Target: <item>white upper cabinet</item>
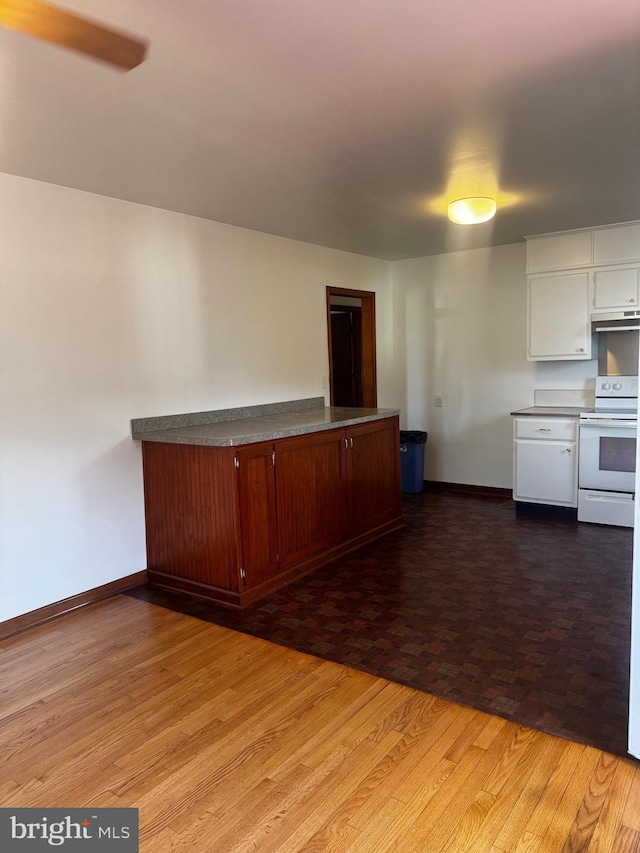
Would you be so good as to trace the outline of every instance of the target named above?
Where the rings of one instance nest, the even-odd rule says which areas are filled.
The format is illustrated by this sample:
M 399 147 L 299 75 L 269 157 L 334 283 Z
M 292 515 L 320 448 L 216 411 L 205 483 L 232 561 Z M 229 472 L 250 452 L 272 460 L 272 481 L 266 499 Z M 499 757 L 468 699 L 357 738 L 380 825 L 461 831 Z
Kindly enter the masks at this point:
M 533 360 L 570 360 L 594 358 L 596 354 L 592 349 L 591 311 L 630 310 L 640 307 L 640 221 L 579 230 L 527 237 L 527 269 L 529 290 L 528 307 L 528 359 Z
M 534 273 L 591 266 L 602 266 L 608 264 L 619 264 L 640 261 L 640 222 L 632 222 L 591 229 L 586 229 L 527 237 L 527 273 Z
M 600 229 L 593 231 L 593 264 L 598 265 L 613 263 L 622 263 L 632 261 L 640 261 L 640 223 L 629 223 Z
M 595 269 L 593 273 L 593 283 L 594 287 L 593 304 L 594 310 L 620 309 L 636 309 L 639 303 L 640 277 L 640 266 L 616 267 L 612 266 Z
M 591 358 L 590 287 L 589 275 L 586 271 L 553 275 L 530 276 L 528 283 L 528 360 L 582 360 Z
M 561 233 L 556 235 L 545 235 L 538 237 L 527 238 L 527 272 L 532 273 L 588 266 L 592 263 L 592 231 L 587 231 Z

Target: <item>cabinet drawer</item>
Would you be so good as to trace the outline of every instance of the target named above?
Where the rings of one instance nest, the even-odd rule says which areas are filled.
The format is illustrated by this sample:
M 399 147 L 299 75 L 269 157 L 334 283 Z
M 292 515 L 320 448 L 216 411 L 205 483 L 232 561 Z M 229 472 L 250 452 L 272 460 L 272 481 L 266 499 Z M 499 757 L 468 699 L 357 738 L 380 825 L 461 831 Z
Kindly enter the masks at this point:
M 570 441 L 575 441 L 577 437 L 577 419 L 543 418 L 526 417 L 515 419 L 515 438 L 550 439 Z

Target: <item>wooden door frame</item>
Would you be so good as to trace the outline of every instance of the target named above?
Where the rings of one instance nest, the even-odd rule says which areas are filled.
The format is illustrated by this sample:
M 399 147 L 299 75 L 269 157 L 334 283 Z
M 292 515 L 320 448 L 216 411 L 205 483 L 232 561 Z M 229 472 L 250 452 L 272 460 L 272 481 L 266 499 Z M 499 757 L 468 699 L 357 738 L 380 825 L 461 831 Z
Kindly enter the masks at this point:
M 327 286 L 326 293 L 329 364 L 330 405 L 333 405 L 333 375 L 331 329 L 331 296 L 339 296 L 357 298 L 361 298 L 361 354 L 362 376 L 362 405 L 366 408 L 377 408 L 376 334 L 375 313 L 375 296 L 374 292 Z

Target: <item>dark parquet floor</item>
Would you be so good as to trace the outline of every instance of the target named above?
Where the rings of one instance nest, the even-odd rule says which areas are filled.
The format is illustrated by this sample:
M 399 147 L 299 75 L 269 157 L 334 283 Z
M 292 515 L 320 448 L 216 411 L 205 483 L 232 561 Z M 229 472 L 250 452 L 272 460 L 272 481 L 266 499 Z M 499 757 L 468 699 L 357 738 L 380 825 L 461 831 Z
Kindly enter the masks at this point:
M 232 611 L 191 597 L 140 587 L 129 594 L 263 639 L 356 668 L 555 734 L 621 755 L 626 755 L 631 582 L 632 530 L 517 514 L 511 501 L 427 492 L 402 496 L 406 527 L 306 577 L 242 611 Z

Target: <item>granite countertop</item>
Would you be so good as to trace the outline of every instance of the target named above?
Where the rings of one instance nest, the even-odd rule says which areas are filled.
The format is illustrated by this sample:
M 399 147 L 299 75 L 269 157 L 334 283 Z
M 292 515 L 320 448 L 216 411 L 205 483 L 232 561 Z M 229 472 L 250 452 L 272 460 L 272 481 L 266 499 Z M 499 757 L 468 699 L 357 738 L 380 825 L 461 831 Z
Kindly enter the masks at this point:
M 510 412 L 514 416 L 536 416 L 579 417 L 580 413 L 591 411 L 593 407 L 567 406 L 542 406 L 538 405 Z
M 273 440 L 331 429 L 355 425 L 399 415 L 401 411 L 394 409 L 330 407 L 318 404 L 308 407 L 300 407 L 301 401 L 292 401 L 291 411 L 286 403 L 202 413 L 132 420 L 132 436 L 135 440 L 211 446 L 235 446 Z M 320 401 L 324 403 L 323 398 L 311 398 Z

